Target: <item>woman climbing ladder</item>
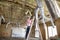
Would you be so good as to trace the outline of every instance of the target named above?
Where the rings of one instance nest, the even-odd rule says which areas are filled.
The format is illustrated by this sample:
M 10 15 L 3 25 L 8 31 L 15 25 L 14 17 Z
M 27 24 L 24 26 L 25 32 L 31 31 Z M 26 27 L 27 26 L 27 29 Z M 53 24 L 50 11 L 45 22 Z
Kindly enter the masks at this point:
M 29 15 L 26 23 L 27 27 L 26 31 L 25 40 L 27 37 L 30 29 L 31 23 L 32 25 L 32 20 L 30 16 Z

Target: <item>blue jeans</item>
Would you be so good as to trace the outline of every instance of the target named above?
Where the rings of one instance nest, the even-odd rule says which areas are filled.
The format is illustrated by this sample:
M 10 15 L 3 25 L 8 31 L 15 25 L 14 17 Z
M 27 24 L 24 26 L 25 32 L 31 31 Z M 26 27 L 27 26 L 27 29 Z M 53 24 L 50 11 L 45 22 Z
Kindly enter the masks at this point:
M 28 26 L 26 31 L 25 40 L 27 38 L 30 28 L 30 26 Z

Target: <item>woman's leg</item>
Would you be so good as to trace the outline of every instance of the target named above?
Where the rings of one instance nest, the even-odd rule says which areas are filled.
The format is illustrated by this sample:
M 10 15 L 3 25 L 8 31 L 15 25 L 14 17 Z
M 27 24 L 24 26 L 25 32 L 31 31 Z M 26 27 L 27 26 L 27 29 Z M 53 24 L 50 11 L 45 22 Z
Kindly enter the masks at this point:
M 26 34 L 25 38 L 27 38 L 30 28 L 30 26 L 28 26 L 26 32 Z

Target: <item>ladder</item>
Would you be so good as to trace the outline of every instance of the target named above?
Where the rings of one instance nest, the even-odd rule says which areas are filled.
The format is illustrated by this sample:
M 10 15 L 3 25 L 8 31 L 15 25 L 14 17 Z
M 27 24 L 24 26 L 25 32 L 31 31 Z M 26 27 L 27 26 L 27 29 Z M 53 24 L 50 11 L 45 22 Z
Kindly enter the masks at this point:
M 29 40 L 29 37 L 32 30 L 32 28 L 34 21 L 35 17 L 33 17 L 32 22 L 29 33 L 28 34 L 27 39 L 25 40 Z

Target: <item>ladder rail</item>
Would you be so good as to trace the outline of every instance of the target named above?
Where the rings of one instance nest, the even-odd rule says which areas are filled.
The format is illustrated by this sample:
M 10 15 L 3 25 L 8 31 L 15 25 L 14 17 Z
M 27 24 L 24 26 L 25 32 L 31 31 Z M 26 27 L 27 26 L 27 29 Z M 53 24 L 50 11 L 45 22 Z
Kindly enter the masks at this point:
M 39 37 L 41 37 L 41 40 L 43 40 L 40 28 L 39 29 L 39 34 L 40 32 Z

